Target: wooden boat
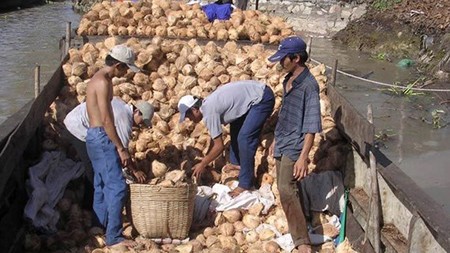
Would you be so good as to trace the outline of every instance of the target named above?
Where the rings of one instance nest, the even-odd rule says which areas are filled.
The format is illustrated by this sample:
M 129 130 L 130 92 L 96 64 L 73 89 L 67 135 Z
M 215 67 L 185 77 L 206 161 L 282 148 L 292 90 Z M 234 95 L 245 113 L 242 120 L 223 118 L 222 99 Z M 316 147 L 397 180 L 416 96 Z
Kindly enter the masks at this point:
M 30 7 L 30 6 L 44 3 L 44 0 L 3 0 L 1 1 L 0 2 L 0 10 L 6 10 L 21 7 Z
M 332 103 L 332 114 L 340 132 L 345 135 L 352 147 L 352 155 L 345 172 L 347 185 L 350 189 L 346 234 L 355 249 L 361 252 L 444 252 L 450 251 L 450 219 L 444 210 L 421 190 L 410 178 L 374 147 L 374 126 L 351 105 L 334 87 L 330 86 L 327 93 Z M 40 127 L 46 111 L 57 96 L 64 85 L 63 63 L 69 59 L 67 54 L 37 98 L 30 101 L 18 112 L 6 120 L 0 127 L 0 248 L 6 252 L 21 252 L 25 231 L 23 217 L 23 212 L 27 197 L 25 190 L 26 171 L 29 166 L 40 155 L 41 131 Z M 375 182 L 371 187 L 367 181 Z M 376 174 L 371 176 L 371 171 Z

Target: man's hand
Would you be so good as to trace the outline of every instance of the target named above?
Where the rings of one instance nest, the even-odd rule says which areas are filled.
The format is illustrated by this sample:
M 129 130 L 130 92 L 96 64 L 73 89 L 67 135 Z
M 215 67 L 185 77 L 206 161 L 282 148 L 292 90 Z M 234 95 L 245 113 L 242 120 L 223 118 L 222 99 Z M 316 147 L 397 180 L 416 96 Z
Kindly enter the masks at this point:
M 146 174 L 142 171 L 138 170 L 133 170 L 132 172 L 134 176 L 138 183 L 143 183 L 145 182 L 147 178 Z
M 202 163 L 198 163 L 192 168 L 193 174 L 191 175 L 197 179 L 197 182 L 200 182 L 200 180 L 203 174 L 207 171 L 206 166 L 205 167 Z
M 118 153 L 121 160 L 122 166 L 123 167 L 128 167 L 131 162 L 131 157 L 128 151 L 128 149 L 124 148 L 122 149 L 118 149 Z
M 309 163 L 308 159 L 304 159 L 300 158 L 295 162 L 293 170 L 293 176 L 297 181 L 301 181 L 300 180 L 308 175 L 308 163 Z

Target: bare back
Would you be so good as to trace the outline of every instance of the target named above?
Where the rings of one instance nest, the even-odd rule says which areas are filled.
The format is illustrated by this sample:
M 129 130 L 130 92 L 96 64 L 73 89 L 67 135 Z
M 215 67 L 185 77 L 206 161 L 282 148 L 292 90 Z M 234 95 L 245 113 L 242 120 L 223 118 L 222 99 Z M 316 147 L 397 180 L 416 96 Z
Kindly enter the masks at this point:
M 113 95 L 112 82 L 110 77 L 109 77 L 105 68 L 100 70 L 92 77 L 87 86 L 86 95 L 86 104 L 90 127 L 97 127 L 104 126 L 107 121 L 114 122 L 112 110 L 111 102 Z

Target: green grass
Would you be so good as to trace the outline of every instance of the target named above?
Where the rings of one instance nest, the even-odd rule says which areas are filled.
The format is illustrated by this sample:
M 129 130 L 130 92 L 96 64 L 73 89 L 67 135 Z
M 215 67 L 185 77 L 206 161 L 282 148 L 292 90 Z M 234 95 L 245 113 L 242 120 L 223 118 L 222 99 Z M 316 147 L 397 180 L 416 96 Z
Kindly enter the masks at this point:
M 389 9 L 391 9 L 393 6 L 402 2 L 402 0 L 374 0 L 372 3 L 372 7 L 377 10 L 382 11 Z
M 424 93 L 422 92 L 417 92 L 413 89 L 417 84 L 418 83 L 423 81 L 424 79 L 424 77 L 420 77 L 422 78 L 419 78 L 415 81 L 411 83 L 407 84 L 407 86 L 401 88 L 397 87 L 393 87 L 383 90 L 395 96 L 400 96 L 411 97 L 415 96 L 424 95 Z M 394 84 L 399 85 L 398 83 L 394 83 Z

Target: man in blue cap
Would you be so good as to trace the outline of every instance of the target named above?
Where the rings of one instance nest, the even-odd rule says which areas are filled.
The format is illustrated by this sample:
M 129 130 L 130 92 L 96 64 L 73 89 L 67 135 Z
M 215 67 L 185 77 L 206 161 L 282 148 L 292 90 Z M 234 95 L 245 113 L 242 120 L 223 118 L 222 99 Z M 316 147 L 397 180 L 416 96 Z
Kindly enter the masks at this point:
M 288 73 L 283 82 L 283 98 L 274 135 L 274 140 L 268 152 L 276 158 L 277 176 L 277 183 L 282 207 L 286 215 L 291 236 L 295 245 L 301 253 L 310 253 L 311 249 L 304 212 L 302 208 L 299 183 L 301 179 L 308 175 L 308 155 L 313 144 L 315 133 L 321 132 L 321 119 L 319 97 L 319 85 L 305 64 L 308 59 L 305 42 L 299 37 L 293 36 L 285 39 L 281 42 L 276 53 L 268 59 L 272 62 L 279 62 Z

